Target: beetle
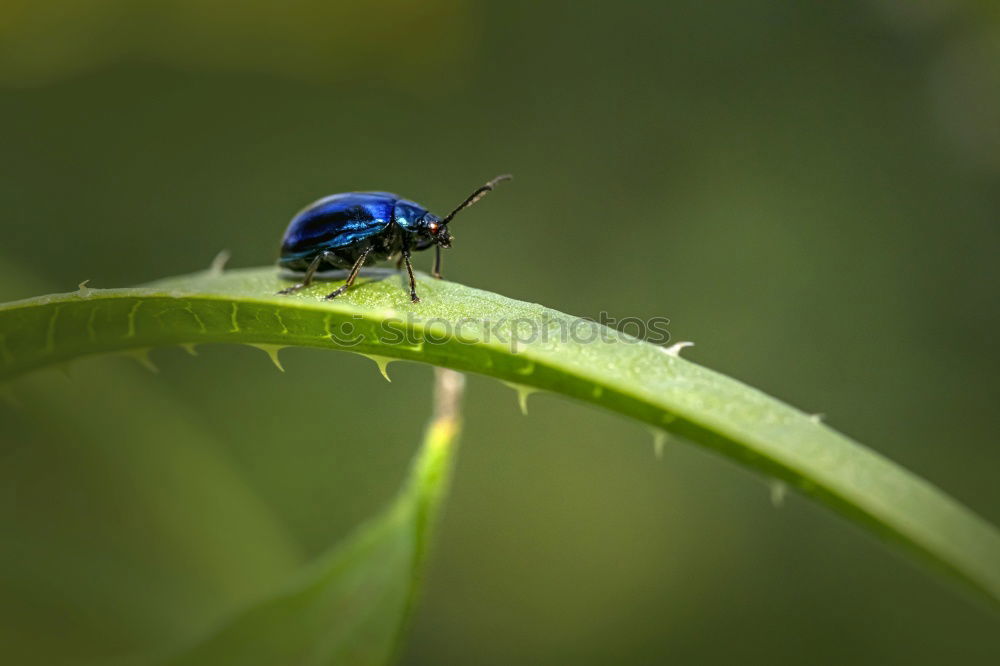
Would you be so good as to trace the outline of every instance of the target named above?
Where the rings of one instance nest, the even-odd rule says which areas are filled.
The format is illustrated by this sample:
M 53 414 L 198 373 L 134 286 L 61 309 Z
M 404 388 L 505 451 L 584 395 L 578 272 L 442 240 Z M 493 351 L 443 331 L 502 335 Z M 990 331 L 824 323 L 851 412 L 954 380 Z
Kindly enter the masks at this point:
M 420 302 L 410 259 L 411 252 L 435 247 L 433 277 L 441 279 L 441 250 L 450 248 L 453 238 L 447 227 L 456 214 L 477 202 L 501 182 L 513 178 L 507 173 L 491 180 L 477 189 L 449 214 L 441 219 L 417 203 L 387 192 L 353 192 L 330 195 L 312 203 L 294 216 L 284 234 L 278 263 L 281 268 L 303 276 L 300 282 L 277 293 L 282 294 L 294 293 L 310 285 L 322 264 L 349 271 L 345 284 L 326 296 L 327 301 L 336 298 L 352 286 L 363 265 L 397 256 L 396 269 L 405 264 L 408 276 L 411 302 Z

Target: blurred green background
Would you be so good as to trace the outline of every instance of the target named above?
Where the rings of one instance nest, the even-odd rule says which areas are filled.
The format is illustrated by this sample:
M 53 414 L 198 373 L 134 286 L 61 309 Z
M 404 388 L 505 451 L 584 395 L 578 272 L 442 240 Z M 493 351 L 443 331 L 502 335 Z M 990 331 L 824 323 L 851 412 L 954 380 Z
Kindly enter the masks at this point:
M 271 263 L 289 216 L 319 195 L 354 189 L 394 190 L 444 213 L 487 178 L 509 170 L 517 178 L 456 223 L 446 277 L 578 315 L 669 316 L 673 338 L 698 343 L 686 356 L 784 398 L 929 479 L 995 523 L 1000 521 L 995 402 L 1000 392 L 998 244 L 1000 229 L 1000 6 L 988 0 L 533 2 L 266 2 L 4 0 L 0 2 L 0 295 L 5 299 L 91 286 L 122 286 L 201 269 L 224 247 L 237 267 Z M 491 380 L 471 379 L 467 431 L 425 589 L 403 660 L 407 664 L 781 664 L 1000 664 L 997 618 L 836 516 L 794 495 L 775 509 L 765 481 L 711 454 L 673 441 L 656 461 L 649 433 L 633 424 L 550 396 L 535 395 L 524 418 L 511 390 Z M 350 354 L 288 349 L 281 375 L 258 349 L 206 346 L 196 358 L 174 349 L 155 352 L 157 376 L 122 358 L 94 358 L 18 381 L 19 408 L 0 406 L 0 657 L 8 664 L 55 664 L 163 648 L 260 595 L 387 502 L 403 477 L 429 409 L 430 369 L 394 363 L 388 385 L 369 360 Z

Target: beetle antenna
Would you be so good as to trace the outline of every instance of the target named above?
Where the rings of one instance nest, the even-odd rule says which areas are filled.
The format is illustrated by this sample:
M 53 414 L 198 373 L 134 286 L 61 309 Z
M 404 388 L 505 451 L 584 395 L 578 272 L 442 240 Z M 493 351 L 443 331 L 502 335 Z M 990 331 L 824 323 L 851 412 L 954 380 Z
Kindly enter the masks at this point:
M 496 177 L 477 189 L 461 204 L 454 210 L 441 220 L 440 224 L 444 225 L 451 221 L 457 213 L 471 206 L 481 199 L 489 192 L 493 190 L 498 183 L 512 179 L 512 175 L 508 174 L 504 174 Z

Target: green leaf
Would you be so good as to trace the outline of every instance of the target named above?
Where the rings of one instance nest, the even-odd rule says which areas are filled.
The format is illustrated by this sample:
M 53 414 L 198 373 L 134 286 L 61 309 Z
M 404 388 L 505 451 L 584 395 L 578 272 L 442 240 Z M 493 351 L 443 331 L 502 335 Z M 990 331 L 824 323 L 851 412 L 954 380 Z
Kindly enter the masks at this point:
M 457 373 L 440 369 L 437 374 L 437 411 L 427 430 L 406 485 L 396 500 L 385 512 L 359 529 L 357 533 L 309 567 L 280 594 L 250 608 L 183 653 L 162 662 L 166 666 L 266 666 L 346 664 L 361 666 L 386 664 L 394 654 L 420 581 L 430 530 L 447 483 L 459 432 L 458 404 L 463 378 Z
M 36 298 L 0 306 L 0 381 L 38 367 L 92 353 L 144 349 L 168 344 L 222 342 L 278 346 L 294 345 L 347 350 L 383 358 L 412 360 L 487 375 L 521 387 L 554 392 L 608 409 L 710 448 L 768 476 L 787 483 L 964 582 L 1000 607 L 1000 534 L 994 527 L 926 482 L 803 413 L 744 384 L 684 360 L 660 347 L 625 338 L 604 327 L 533 304 L 529 304 L 460 285 L 419 276 L 420 304 L 411 304 L 399 279 L 392 274 L 374 272 L 348 294 L 330 303 L 321 299 L 332 287 L 322 283 L 291 297 L 274 295 L 284 285 L 272 267 L 219 273 L 211 271 L 132 289 L 92 290 Z

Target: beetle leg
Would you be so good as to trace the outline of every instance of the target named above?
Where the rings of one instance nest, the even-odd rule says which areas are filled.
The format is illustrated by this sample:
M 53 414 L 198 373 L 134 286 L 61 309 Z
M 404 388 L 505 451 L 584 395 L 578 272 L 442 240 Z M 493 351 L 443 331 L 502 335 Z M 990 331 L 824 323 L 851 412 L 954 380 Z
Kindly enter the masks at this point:
M 441 245 L 435 245 L 435 257 L 434 264 L 432 272 L 433 277 L 437 279 L 442 279 L 441 269 L 442 261 Z
M 416 284 L 410 259 L 410 251 L 407 249 L 403 249 L 403 259 L 408 273 L 411 302 L 415 303 L 420 302 L 420 298 L 416 295 Z
M 346 280 L 345 284 L 335 290 L 325 297 L 326 300 L 332 300 L 346 291 L 352 286 L 360 270 L 368 256 L 372 252 L 373 247 L 369 246 L 355 262 Z
M 309 265 L 301 282 L 282 290 L 278 291 L 277 294 L 286 295 L 294 293 L 309 286 L 311 284 L 321 262 L 330 254 L 329 251 L 324 251 L 313 259 Z

